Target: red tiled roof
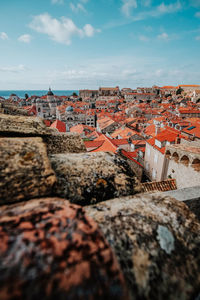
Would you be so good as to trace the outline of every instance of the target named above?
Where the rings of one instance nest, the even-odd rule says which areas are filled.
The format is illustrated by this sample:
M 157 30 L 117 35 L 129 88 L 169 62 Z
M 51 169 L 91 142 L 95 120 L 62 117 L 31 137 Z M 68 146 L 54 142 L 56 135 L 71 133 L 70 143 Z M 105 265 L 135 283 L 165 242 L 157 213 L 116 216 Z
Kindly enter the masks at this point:
M 112 139 L 111 142 L 116 146 L 128 144 L 128 140 L 126 139 Z
M 155 138 L 152 138 L 146 141 L 146 142 L 152 146 L 157 150 L 163 154 L 165 153 L 165 147 L 160 148 L 155 145 Z
M 51 121 L 50 120 L 46 120 L 44 119 L 43 121 L 47 127 L 50 127 L 51 123 Z
M 56 128 L 59 132 L 66 132 L 66 127 L 65 123 L 59 120 L 56 120 L 56 121 L 52 123 L 50 127 L 52 128 Z
M 159 191 L 163 192 L 165 191 L 176 190 L 177 188 L 176 184 L 176 180 L 174 179 L 170 179 L 168 180 L 157 182 L 150 182 L 142 183 L 141 186 L 141 192 L 146 192 Z
M 87 125 L 79 124 L 77 125 L 76 125 L 70 128 L 70 132 L 74 132 L 80 134 L 82 134 L 84 132 L 85 134 L 89 134 L 94 131 L 95 131 L 95 128 L 92 127 Z
M 84 141 L 85 146 L 88 151 L 90 147 L 91 148 L 95 148 L 93 149 L 98 148 L 104 143 L 103 139 L 102 141 L 97 141 L 93 140 L 95 141 Z
M 132 161 L 133 161 L 141 167 L 143 168 L 143 166 L 129 154 L 131 153 L 124 150 L 121 150 L 121 154 Z

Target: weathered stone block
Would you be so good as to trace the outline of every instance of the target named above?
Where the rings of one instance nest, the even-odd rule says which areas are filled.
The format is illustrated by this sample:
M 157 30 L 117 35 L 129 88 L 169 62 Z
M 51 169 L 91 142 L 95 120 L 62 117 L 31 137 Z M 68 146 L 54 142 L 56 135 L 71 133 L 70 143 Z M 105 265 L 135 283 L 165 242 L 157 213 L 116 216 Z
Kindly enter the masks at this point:
M 81 207 L 69 203 L 68 201 L 56 198 L 50 199 L 37 199 L 22 203 L 1 207 L 0 213 L 0 299 L 8 300 L 15 299 L 25 300 L 32 299 L 92 299 L 90 300 L 103 299 L 120 300 L 128 299 L 124 282 L 119 266 L 111 249 L 94 221 L 85 214 Z
M 51 193 L 52 187 L 56 180 L 55 174 L 51 168 L 46 151 L 46 147 L 41 138 L 0 138 L 0 205 L 10 203 L 21 201 L 25 199 L 29 199 L 34 197 L 50 195 Z
M 125 195 L 130 195 L 135 193 L 134 189 L 135 187 L 135 179 L 134 174 L 128 164 L 122 159 L 111 153 L 97 152 L 99 153 L 64 154 L 52 155 L 50 158 L 52 165 L 57 177 L 57 183 L 54 190 L 55 194 L 61 197 L 65 197 L 75 204 L 85 205 Z
M 47 136 L 46 135 L 43 139 L 47 146 L 47 150 L 48 154 L 52 154 L 69 153 L 75 153 L 86 152 L 86 149 L 83 141 L 80 136 L 80 135 L 73 133 L 54 133 L 54 134 Z
M 114 250 L 122 269 L 133 299 L 162 299 L 175 300 L 186 299 L 198 299 L 200 291 L 200 234 L 200 224 L 195 217 L 184 204 L 174 199 L 160 195 L 153 195 L 149 196 L 145 194 L 137 197 L 126 197 L 103 202 L 93 206 L 85 207 L 86 211 L 99 225 L 108 241 Z
M 50 134 L 54 131 L 53 130 L 49 128 L 43 123 L 42 119 L 34 117 L 19 116 L 15 116 L 3 114 L 0 114 L 0 136 L 41 136 L 45 135 Z

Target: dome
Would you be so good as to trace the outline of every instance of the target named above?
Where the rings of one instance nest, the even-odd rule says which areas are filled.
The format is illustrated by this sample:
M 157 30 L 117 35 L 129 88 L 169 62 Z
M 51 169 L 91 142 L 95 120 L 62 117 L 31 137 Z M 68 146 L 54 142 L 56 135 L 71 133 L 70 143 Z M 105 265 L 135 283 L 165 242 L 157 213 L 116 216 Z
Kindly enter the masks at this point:
M 54 95 L 50 88 L 49 89 L 49 90 L 47 94 L 49 96 L 53 96 Z
M 67 112 L 73 112 L 73 107 L 71 106 L 67 106 L 66 111 Z

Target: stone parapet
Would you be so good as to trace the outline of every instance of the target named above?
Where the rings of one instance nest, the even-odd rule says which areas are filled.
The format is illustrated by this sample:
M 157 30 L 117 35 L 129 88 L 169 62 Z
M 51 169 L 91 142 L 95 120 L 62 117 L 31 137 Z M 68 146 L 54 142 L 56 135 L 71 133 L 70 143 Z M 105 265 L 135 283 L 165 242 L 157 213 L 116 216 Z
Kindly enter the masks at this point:
M 69 203 L 68 201 L 56 198 L 45 199 L 37 199 L 21 204 L 2 207 L 0 213 L 0 299 L 5 300 L 18 299 L 22 300 L 33 299 L 75 299 L 73 300 L 89 299 L 93 300 L 100 299 L 123 300 L 128 298 L 123 277 L 113 252 L 95 222 L 85 214 L 81 207 Z
M 86 150 L 85 145 L 79 134 L 74 133 L 53 133 L 53 134 L 43 137 L 44 142 L 45 142 L 47 147 L 47 151 L 49 155 L 51 154 L 70 153 L 75 153 L 86 152 Z
M 0 137 L 3 136 L 11 136 L 15 137 L 20 136 L 41 136 L 51 134 L 54 130 L 47 127 L 46 126 L 40 118 L 23 116 L 15 116 L 3 114 L 0 114 Z
M 0 138 L 0 205 L 30 199 L 34 197 L 39 197 L 51 195 L 53 186 L 56 180 L 55 175 L 51 167 L 49 160 L 47 156 L 46 147 L 41 138 Z
M 200 244 L 200 225 L 194 215 L 190 211 L 185 204 L 174 199 L 160 195 L 142 195 L 134 197 L 127 197 L 115 199 L 90 206 L 85 208 L 87 213 L 97 222 L 111 246 L 114 250 L 124 274 L 128 287 L 133 299 L 166 299 L 170 300 L 191 299 L 197 299 L 199 294 L 200 278 L 200 254 L 199 250 Z
M 117 197 L 129 195 L 133 195 L 135 192 L 135 175 L 126 161 L 112 153 L 98 152 L 99 153 L 59 154 L 50 156 L 51 163 L 57 178 L 57 182 L 55 186 L 54 191 L 57 196 L 63 197 L 68 199 L 72 202 L 77 204 L 84 205 L 95 203 Z

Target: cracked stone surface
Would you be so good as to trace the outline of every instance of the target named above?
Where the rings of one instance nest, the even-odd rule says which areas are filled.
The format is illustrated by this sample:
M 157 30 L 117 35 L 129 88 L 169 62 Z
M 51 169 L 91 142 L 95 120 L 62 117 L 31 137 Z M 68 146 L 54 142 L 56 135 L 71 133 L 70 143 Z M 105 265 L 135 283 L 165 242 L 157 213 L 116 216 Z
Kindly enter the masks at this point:
M 66 198 L 72 202 L 83 206 L 89 204 L 98 202 L 122 196 L 131 195 L 135 194 L 135 175 L 126 161 L 111 153 L 97 152 L 99 153 L 59 154 L 50 156 L 51 163 L 57 177 L 57 182 L 54 188 L 54 191 L 57 196 Z
M 33 198 L 34 197 L 38 197 L 51 195 L 52 188 L 56 180 L 55 175 L 51 167 L 47 154 L 46 147 L 41 138 L 37 137 L 33 138 L 0 138 L 0 205 L 5 204 L 12 203 Z
M 48 135 L 44 137 L 43 138 L 44 141 L 47 147 L 47 149 L 48 155 L 52 154 L 69 153 L 74 153 L 87 152 L 85 146 L 85 145 L 82 139 L 79 134 L 73 133 L 53 133 L 55 134 Z
M 98 223 L 106 238 L 115 252 L 126 280 L 132 299 L 165 299 L 176 300 L 196 299 L 200 292 L 200 224 L 194 215 L 185 204 L 169 197 L 165 197 L 161 194 L 151 195 L 144 194 L 139 196 L 119 198 L 96 204 L 91 206 L 85 207 L 87 213 Z
M 6 300 L 17 299 L 21 300 L 46 299 L 71 299 L 76 300 L 83 299 L 108 299 L 119 300 L 128 299 L 124 279 L 112 250 L 94 221 L 88 217 L 80 206 L 71 204 L 66 200 L 55 198 L 42 199 L 37 199 L 8 206 L 2 206 L 0 212 L 0 299 Z
M 46 126 L 40 118 L 36 117 L 16 116 L 8 115 L 4 114 L 0 114 L 0 136 L 41 136 L 49 134 L 50 134 L 55 131 L 54 130 L 47 127 Z

